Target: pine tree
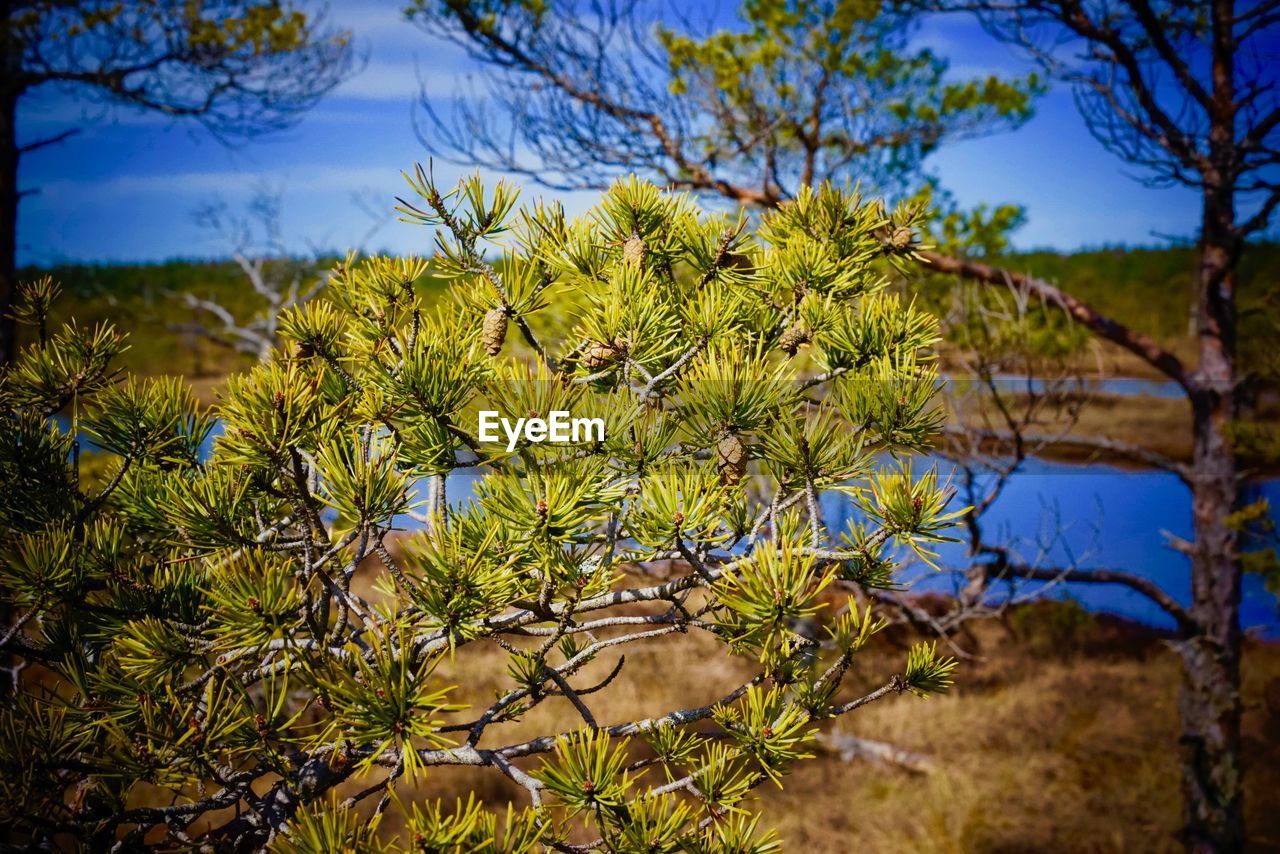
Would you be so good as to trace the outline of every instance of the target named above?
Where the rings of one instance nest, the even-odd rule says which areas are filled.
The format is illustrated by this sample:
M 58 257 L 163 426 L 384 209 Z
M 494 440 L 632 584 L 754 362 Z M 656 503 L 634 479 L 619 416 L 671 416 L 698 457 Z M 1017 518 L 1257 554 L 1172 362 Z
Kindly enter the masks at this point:
M 447 194 L 419 167 L 403 218 L 436 228 L 435 270 L 451 279 L 452 302 L 428 311 L 413 288 L 427 266 L 418 258 L 349 258 L 322 297 L 287 311 L 279 325 L 287 341 L 270 359 L 229 381 L 219 406 L 203 412 L 179 381 L 125 379 L 111 365 L 127 343 L 110 327 L 69 326 L 39 337 L 0 378 L 0 480 L 9 499 L 0 510 L 0 586 L 15 618 L 0 644 L 23 663 L 14 704 L 0 711 L 0 811 L 15 843 L 105 849 L 113 844 L 305 851 L 444 850 L 773 851 L 778 845 L 748 801 L 806 757 L 820 723 L 892 694 L 945 691 L 955 663 L 920 644 L 867 695 L 844 682 L 883 625 L 867 593 L 893 584 L 894 559 L 908 549 L 927 560 L 953 520 L 936 473 L 913 474 L 907 457 L 927 446 L 936 427 L 933 318 L 885 290 L 885 265 L 903 262 L 906 246 L 884 247 L 884 229 L 917 231 L 919 211 L 884 207 L 826 185 L 764 216 L 757 229 L 633 178 L 616 183 L 587 216 L 570 221 L 558 205 L 517 206 L 514 188 L 467 179 Z M 590 707 L 618 674 L 586 682 L 584 668 L 632 643 L 661 642 L 676 656 L 690 633 L 705 634 L 759 666 L 757 676 L 705 704 L 629 721 L 599 720 Z M 529 798 L 498 816 L 470 796 L 453 805 L 413 803 L 397 787 L 460 765 L 485 768 L 522 786 Z M 561 411 L 602 420 L 605 432 L 571 443 L 486 441 L 478 427 L 481 409 L 524 418 Z M 474 709 L 460 699 L 476 676 L 456 658 L 466 647 L 488 647 L 506 659 L 497 698 Z M 512 740 L 509 726 L 553 697 L 573 705 L 580 727 Z M 830 530 L 821 514 L 825 492 L 843 492 L 861 511 L 847 530 Z M 43 327 L 54 290 L 47 280 L 26 287 L 18 319 Z M 449 474 L 478 474 L 472 501 L 448 501 Z M 780 345 L 797 323 L 811 333 L 806 349 L 789 358 Z M 830 609 L 822 642 L 797 633 L 798 623 Z M 392 842 L 378 834 L 388 809 L 402 814 L 405 830 Z M 110 460 L 101 476 L 85 476 L 85 442 Z M 671 560 L 678 569 L 656 583 L 646 568 Z M 391 535 L 417 516 L 424 526 L 406 540 Z M 376 593 L 358 583 L 372 562 Z M 421 513 L 420 484 L 429 482 L 432 499 Z

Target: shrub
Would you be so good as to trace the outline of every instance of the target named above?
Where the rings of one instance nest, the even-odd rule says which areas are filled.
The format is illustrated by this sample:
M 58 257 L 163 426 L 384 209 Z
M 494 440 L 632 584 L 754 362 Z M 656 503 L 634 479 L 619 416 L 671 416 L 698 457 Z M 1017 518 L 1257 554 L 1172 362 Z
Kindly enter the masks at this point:
M 0 804 L 16 841 L 98 849 L 109 844 L 364 851 L 383 845 L 377 822 L 390 809 L 402 815 L 401 848 L 424 850 L 769 850 L 777 845 L 745 807 L 754 786 L 781 778 L 807 751 L 819 723 L 892 693 L 945 691 L 953 665 L 922 644 L 872 693 L 855 697 L 843 683 L 859 651 L 885 623 L 875 610 L 906 548 L 925 559 L 950 523 L 947 488 L 906 461 L 934 430 L 933 319 L 884 291 L 883 265 L 909 256 L 919 218 L 826 186 L 762 217 L 756 229 L 634 179 L 615 184 L 589 214 L 570 222 L 554 204 L 516 209 L 513 189 L 467 180 L 447 195 L 419 168 L 404 219 L 437 227 L 434 267 L 452 280 L 450 304 L 428 313 L 413 288 L 426 266 L 417 258 L 351 258 L 336 268 L 327 294 L 281 318 L 287 346 L 227 384 L 220 406 L 202 413 L 180 381 L 120 379 L 111 365 L 126 344 L 109 326 L 67 326 L 30 346 L 3 376 L 1 583 L 12 620 L 2 644 L 19 666 L 14 701 L 0 716 Z M 632 721 L 597 720 L 590 705 L 614 678 L 584 682 L 584 667 L 630 644 L 664 639 L 676 657 L 688 632 L 704 633 L 758 664 L 756 677 L 703 705 Z M 396 788 L 459 766 L 484 767 L 525 787 L 529 801 L 496 815 L 480 800 L 418 804 Z M 601 420 L 605 430 L 573 443 L 482 441 L 476 426 L 481 409 L 521 419 L 562 411 Z M 470 677 L 459 656 L 480 645 L 501 652 L 506 688 L 480 709 L 457 701 Z M 553 698 L 573 704 L 580 727 L 512 741 L 504 733 L 532 708 Z M 858 522 L 834 532 L 823 522 L 823 494 L 855 502 Z M 820 639 L 800 631 L 839 587 L 848 595 Z M 81 442 L 90 442 L 111 461 L 90 487 L 79 474 Z M 20 314 L 39 324 L 53 296 L 44 282 Z M 456 494 L 464 472 L 474 473 L 472 496 Z

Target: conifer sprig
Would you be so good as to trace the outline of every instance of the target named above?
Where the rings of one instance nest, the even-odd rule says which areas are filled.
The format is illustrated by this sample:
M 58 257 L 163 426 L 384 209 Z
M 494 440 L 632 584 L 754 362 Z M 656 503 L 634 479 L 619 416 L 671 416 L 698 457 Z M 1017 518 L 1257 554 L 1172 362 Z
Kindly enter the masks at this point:
M 125 344 L 113 330 L 66 326 L 36 341 L 0 379 L 0 482 L 12 500 L 0 510 L 0 584 L 15 620 L 0 630 L 0 649 L 27 664 L 0 724 L 0 801 L 15 836 L 37 847 L 58 838 L 293 850 L 777 850 L 749 800 L 757 785 L 783 781 L 825 719 L 896 693 L 945 691 L 955 664 L 919 646 L 880 690 L 854 697 L 845 679 L 885 621 L 867 602 L 895 584 L 898 559 L 913 551 L 927 560 L 954 520 L 948 486 L 933 472 L 917 478 L 902 458 L 927 447 L 938 426 L 929 351 L 936 327 L 913 303 L 885 295 L 883 271 L 900 260 L 920 217 L 824 185 L 765 216 L 756 230 L 635 178 L 617 182 L 587 215 L 571 220 L 553 203 L 517 208 L 515 188 L 469 179 L 445 192 L 419 167 L 401 213 L 437 231 L 434 258 L 346 258 L 323 296 L 281 317 L 283 344 L 267 362 L 229 379 L 219 404 L 205 412 L 178 382 L 118 381 L 112 361 Z M 692 704 L 635 720 L 608 720 L 598 697 L 616 688 L 628 646 L 661 645 L 666 656 L 687 655 L 690 633 L 746 658 L 756 676 L 716 697 L 691 684 Z M 500 817 L 472 797 L 447 806 L 409 802 L 401 783 L 463 765 L 514 780 L 529 796 Z M 556 444 L 527 433 L 495 443 L 479 427 L 487 410 L 530 421 L 562 412 L 603 423 L 605 434 Z M 512 727 L 545 702 L 561 706 L 573 724 L 517 738 Z M 57 289 L 49 281 L 30 287 L 20 318 L 41 324 Z M 80 450 L 90 441 L 109 459 L 107 483 L 86 483 Z M 416 285 L 428 269 L 451 280 L 446 300 L 431 306 Z M 826 512 L 851 501 L 858 516 L 844 534 L 827 528 Z M 404 830 L 394 841 L 379 822 L 387 809 L 402 813 Z M 502 660 L 489 674 L 474 672 L 484 650 Z M 135 806 L 160 789 L 166 806 Z M 834 589 L 852 602 L 833 612 Z

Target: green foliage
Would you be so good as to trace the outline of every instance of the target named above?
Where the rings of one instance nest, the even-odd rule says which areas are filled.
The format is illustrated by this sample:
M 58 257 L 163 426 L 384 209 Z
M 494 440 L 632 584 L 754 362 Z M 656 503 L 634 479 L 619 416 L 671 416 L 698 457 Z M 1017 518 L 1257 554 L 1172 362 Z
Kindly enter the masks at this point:
M 112 360 L 124 349 L 123 338 L 108 323 L 84 330 L 73 322 L 54 335 L 49 345 L 24 350 L 4 377 L 4 383 L 0 388 L 0 395 L 25 410 L 38 412 L 45 416 L 52 415 L 77 398 L 100 391 L 107 387 L 114 374 L 110 367 Z
M 1226 524 L 1240 535 L 1241 553 L 1240 559 L 1244 571 L 1260 576 L 1263 580 L 1266 588 L 1280 599 L 1280 537 L 1269 500 L 1261 497 L 1226 517 Z
M 1045 251 L 1000 256 L 992 263 L 1021 270 L 1027 270 L 1048 281 L 1061 284 L 1069 293 L 1111 315 L 1133 320 L 1133 327 L 1170 344 L 1186 339 L 1193 296 L 1190 284 L 1196 263 L 1194 246 L 1169 248 L 1100 248 L 1068 254 Z M 1262 366 L 1273 362 L 1274 310 L 1280 279 L 1280 250 L 1275 243 L 1259 242 L 1243 253 L 1237 276 L 1240 316 L 1240 363 L 1245 366 Z
M 865 646 L 871 636 L 885 627 L 888 623 L 884 617 L 873 618 L 870 604 L 860 613 L 856 603 L 850 599 L 847 608 L 840 618 L 827 630 L 836 646 L 840 651 L 847 654 L 855 652 Z
M 758 651 L 760 660 L 776 669 L 793 650 L 788 642 L 796 637 L 789 627 L 794 621 L 813 615 L 822 605 L 815 600 L 833 579 L 828 572 L 817 572 L 813 555 L 795 553 L 785 545 L 781 551 L 763 551 L 752 561 L 740 563 L 734 572 L 724 574 L 718 582 L 716 592 L 725 609 L 721 618 L 721 628 L 734 645 Z
M 569 222 L 555 206 L 516 208 L 513 188 L 487 193 L 474 178 L 445 194 L 419 169 L 405 216 L 437 229 L 436 268 L 451 281 L 448 303 L 431 306 L 415 286 L 428 267 L 420 258 L 347 260 L 322 296 L 282 319 L 287 346 L 228 382 L 218 405 L 204 411 L 178 382 L 116 378 L 120 336 L 71 324 L 31 344 L 0 382 L 0 475 L 13 500 L 0 513 L 0 587 L 15 623 L 4 629 L 5 650 L 25 661 L 17 704 L 0 719 L 0 803 L 15 839 L 49 843 L 51 828 L 89 848 L 110 839 L 300 850 L 540 850 L 587 832 L 598 850 L 775 851 L 751 809 L 752 790 L 803 760 L 819 723 L 884 695 L 946 691 L 954 664 L 918 647 L 878 691 L 859 698 L 843 679 L 885 621 L 868 607 L 831 616 L 825 643 L 798 629 L 827 619 L 825 597 L 835 586 L 863 602 L 870 588 L 892 586 L 898 559 L 946 538 L 950 489 L 933 472 L 917 478 L 902 457 L 927 446 L 935 429 L 932 320 L 909 301 L 887 296 L 881 271 L 913 251 L 920 217 L 823 186 L 762 219 L 757 231 L 633 178 L 614 185 L 587 216 Z M 702 632 L 751 661 L 757 676 L 726 694 L 638 721 L 598 721 L 590 707 L 625 664 L 619 656 L 602 680 L 592 665 L 626 644 L 665 643 L 678 656 L 684 632 Z M 402 801 L 401 781 L 448 774 L 455 765 L 484 769 L 522 785 L 530 801 L 499 817 L 473 798 L 453 808 Z M 485 438 L 478 413 L 492 409 L 511 419 L 539 419 L 559 410 L 603 422 L 606 436 L 563 443 Z M 511 725 L 548 700 L 581 717 L 581 728 L 511 740 Z M 842 535 L 825 526 L 825 495 L 857 504 L 862 517 Z M 78 447 L 88 437 L 109 461 L 89 488 Z M 406 831 L 393 842 L 378 830 L 386 809 L 400 811 Z M 481 650 L 497 656 L 493 674 L 473 672 Z M 46 283 L 29 292 L 32 306 L 53 292 Z M 458 497 L 459 474 L 470 478 L 471 496 Z M 496 310 L 513 334 L 497 335 Z
M 352 810 L 340 806 L 335 796 L 321 802 L 299 810 L 290 823 L 288 832 L 278 837 L 270 847 L 271 851 L 283 854 L 328 854 L 335 851 L 353 854 L 374 854 L 385 849 L 376 840 L 377 823 L 366 822 Z
M 317 749 L 342 741 L 361 747 L 370 747 L 361 760 L 364 768 L 372 768 L 385 751 L 398 749 L 400 769 L 412 779 L 421 769 L 420 757 L 414 745 L 440 746 L 450 744 L 450 740 L 436 735 L 443 721 L 433 716 L 466 708 L 446 701 L 450 688 L 435 688 L 430 678 L 439 659 L 419 653 L 401 627 L 395 625 L 393 637 L 372 633 L 369 653 L 349 659 L 355 667 L 344 666 L 342 658 L 328 662 L 327 670 L 314 673 L 315 693 L 332 713 L 324 727 L 315 734 L 313 744 Z
M 207 607 L 214 614 L 218 629 L 210 638 L 216 648 L 261 650 L 274 640 L 292 637 L 297 626 L 299 612 L 303 602 L 303 592 L 298 582 L 295 566 L 289 557 L 255 547 L 239 550 L 222 562 L 211 565 Z
M 41 343 L 46 340 L 49 315 L 61 292 L 60 286 L 50 275 L 44 275 L 32 281 L 23 283 L 17 291 L 14 304 L 10 313 L 17 322 L 37 329 Z
M 923 560 L 931 565 L 935 554 L 928 549 L 928 542 L 948 541 L 952 539 L 940 534 L 964 514 L 964 510 L 948 511 L 947 500 L 950 494 L 948 489 L 939 487 L 937 469 L 933 469 L 918 477 L 913 476 L 910 466 L 897 470 L 887 470 L 873 473 L 866 487 L 857 492 L 856 499 L 869 518 L 878 524 L 879 530 L 889 537 L 907 545 Z
M 190 467 L 197 463 L 201 448 L 213 428 L 212 418 L 206 413 L 199 413 L 189 389 L 176 378 L 154 379 L 140 382 L 131 377 L 126 383 L 113 386 L 96 395 L 82 422 L 82 428 L 100 449 L 122 458 L 148 462 L 162 469 Z
M 920 643 L 912 647 L 908 656 L 906 668 L 902 678 L 906 688 L 921 697 L 926 697 L 930 694 L 944 692 L 952 683 L 951 675 L 957 664 L 954 658 L 938 658 L 936 654 L 936 641 L 928 644 Z
M 509 806 L 501 833 L 497 830 L 497 818 L 469 793 L 465 803 L 459 798 L 452 813 L 445 813 L 440 802 L 413 805 L 406 813 L 407 850 L 418 852 L 455 851 L 476 852 L 480 854 L 520 854 L 535 850 L 545 831 L 532 810 L 517 811 Z
M 812 718 L 809 712 L 800 705 L 788 701 L 781 689 L 776 687 L 766 690 L 751 686 L 747 691 L 744 701 L 738 706 L 721 706 L 712 714 L 717 723 L 730 734 L 740 750 L 757 764 L 762 772 L 780 786 L 781 776 L 793 761 L 811 756 L 801 752 L 801 745 L 813 738 L 818 731 L 810 726 Z
M 626 768 L 628 764 L 626 739 L 616 743 L 608 735 L 597 730 L 586 730 L 578 734 L 558 738 L 553 755 L 545 761 L 543 767 L 536 775 L 550 793 L 556 796 L 568 808 L 570 816 L 585 813 L 617 810 L 625 804 L 630 781 Z

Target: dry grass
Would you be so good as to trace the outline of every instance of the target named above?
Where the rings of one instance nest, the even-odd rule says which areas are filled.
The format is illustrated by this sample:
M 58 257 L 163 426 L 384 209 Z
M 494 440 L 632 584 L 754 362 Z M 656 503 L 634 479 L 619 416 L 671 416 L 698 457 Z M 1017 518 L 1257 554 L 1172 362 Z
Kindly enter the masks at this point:
M 848 851 L 852 839 L 868 851 L 1176 850 L 1180 814 L 1176 700 L 1179 671 L 1174 654 L 1152 633 L 1115 623 L 1089 622 L 1047 644 L 1039 627 L 1056 623 L 1049 604 L 1038 606 L 1017 635 L 998 624 L 980 626 L 973 639 L 982 659 L 962 666 L 953 693 L 921 703 L 904 698 L 870 707 L 839 725 L 866 737 L 884 739 L 934 757 L 937 772 L 925 776 L 825 759 L 798 768 L 784 791 L 766 795 L 764 805 L 791 848 L 820 852 Z M 1280 708 L 1269 708 L 1262 699 L 1265 688 L 1280 679 L 1280 648 L 1253 643 L 1245 656 L 1245 750 L 1248 820 L 1253 846 L 1261 850 L 1280 846 L 1279 806 Z
M 938 771 L 923 777 L 826 761 L 798 771 L 787 790 L 769 799 L 781 819 L 778 826 L 791 844 L 820 851 L 841 851 L 852 832 L 870 849 L 886 851 L 1021 850 L 1071 849 L 1084 850 L 1171 848 L 1178 818 L 1172 681 L 1177 674 L 1169 655 L 1115 659 L 1074 656 L 1068 659 L 1038 661 L 1024 650 L 988 648 L 986 661 L 966 667 L 953 694 L 921 703 L 899 701 L 869 709 L 845 725 L 863 736 L 882 738 L 935 757 Z M 819 815 L 839 816 L 835 822 L 813 821 Z

